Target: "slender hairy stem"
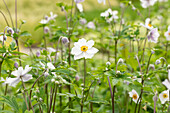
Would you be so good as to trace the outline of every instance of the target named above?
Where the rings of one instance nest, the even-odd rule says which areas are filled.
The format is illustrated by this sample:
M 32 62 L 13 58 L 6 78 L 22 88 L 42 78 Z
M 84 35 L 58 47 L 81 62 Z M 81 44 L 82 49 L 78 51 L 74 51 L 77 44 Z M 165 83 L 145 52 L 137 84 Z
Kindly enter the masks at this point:
M 55 87 L 55 83 L 53 89 L 51 86 L 51 91 L 50 95 L 51 93 L 50 97 L 50 101 L 49 112 L 50 113 L 52 105 L 53 98 Z
M 117 46 L 118 40 L 116 38 L 115 43 L 115 66 L 117 62 Z
M 12 25 L 13 29 L 14 27 L 14 25 L 12 17 L 8 7 L 5 1 L 6 0 L 3 0 L 4 3 L 8 12 L 8 14 L 9 14 Z
M 108 81 L 110 90 L 110 92 L 112 100 L 112 113 L 114 113 L 114 102 L 112 89 L 110 82 L 109 76 L 107 76 Z
M 111 5 L 110 0 L 108 0 L 109 7 L 112 8 Z
M 8 22 L 6 17 L 2 11 L 0 11 L 0 12 L 4 18 L 6 22 L 7 26 L 10 26 Z
M 55 104 L 56 100 L 57 92 L 58 85 L 56 85 L 54 98 L 53 107 L 52 113 L 54 113 L 55 109 Z
M 17 0 L 15 0 L 15 20 L 16 24 L 15 22 L 16 26 L 16 33 L 17 31 Z

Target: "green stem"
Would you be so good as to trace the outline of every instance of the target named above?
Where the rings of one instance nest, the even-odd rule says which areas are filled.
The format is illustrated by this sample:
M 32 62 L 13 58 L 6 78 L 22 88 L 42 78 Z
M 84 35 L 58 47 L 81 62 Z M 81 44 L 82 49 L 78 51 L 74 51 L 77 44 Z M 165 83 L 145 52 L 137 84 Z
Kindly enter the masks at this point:
M 115 66 L 117 62 L 117 46 L 118 40 L 116 38 L 115 43 Z
M 55 109 L 55 105 L 57 92 L 57 85 L 56 85 L 54 98 L 53 108 L 52 113 L 54 113 Z

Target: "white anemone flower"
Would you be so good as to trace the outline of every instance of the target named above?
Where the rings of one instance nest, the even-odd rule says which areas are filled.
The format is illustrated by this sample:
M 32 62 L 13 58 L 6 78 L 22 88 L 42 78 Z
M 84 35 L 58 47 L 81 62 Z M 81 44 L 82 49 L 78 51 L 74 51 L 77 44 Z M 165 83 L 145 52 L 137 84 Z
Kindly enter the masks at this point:
M 86 58 L 91 58 L 95 55 L 94 54 L 98 52 L 99 50 L 91 46 L 95 45 L 94 44 L 94 41 L 93 40 L 89 40 L 88 42 L 83 38 L 81 39 L 79 39 L 78 42 L 75 42 L 74 45 L 73 49 L 72 47 L 71 54 L 75 55 L 74 56 L 74 60 L 80 59 L 83 58 L 88 59 Z
M 165 90 L 167 91 L 163 91 L 160 95 L 159 93 L 159 98 L 161 102 L 161 104 L 163 104 L 167 101 L 169 101 L 169 90 Z
M 55 49 L 51 47 L 47 47 L 47 51 L 51 54 L 52 52 L 56 52 L 56 49 Z
M 150 21 L 150 18 L 147 18 L 145 21 L 145 25 L 142 23 L 140 23 L 140 25 L 150 30 L 154 29 L 153 28 L 153 27 L 150 23 L 151 19 Z
M 83 5 L 79 3 L 76 4 L 76 5 L 79 11 L 79 12 L 83 12 Z
M 151 42 L 157 43 L 158 39 L 158 38 L 160 35 L 158 31 L 158 28 L 155 28 L 153 29 L 149 32 L 147 38 L 148 36 L 148 41 Z
M 169 31 L 165 32 L 164 36 L 166 37 L 167 41 L 170 41 L 170 25 L 168 26 L 168 30 Z
M 91 29 L 95 29 L 96 27 L 94 23 L 92 22 L 88 22 L 87 27 L 87 28 Z
M 166 79 L 161 83 L 164 85 L 170 90 L 170 68 L 168 71 L 168 79 Z
M 147 8 L 154 5 L 157 1 L 158 0 L 139 0 L 141 1 L 141 5 L 143 8 Z
M 48 17 L 49 22 L 50 20 L 54 20 L 55 22 L 55 18 L 59 15 L 55 14 L 53 14 L 53 12 L 50 12 L 50 17 Z
M 50 21 L 49 20 L 43 19 L 39 22 L 42 24 L 46 24 Z
M 5 83 L 9 84 L 9 86 L 11 86 L 15 87 L 21 80 L 21 78 L 23 82 L 26 82 L 33 78 L 31 74 L 26 74 L 33 68 L 28 66 L 30 65 L 26 65 L 24 70 L 23 67 L 19 67 L 18 70 L 12 72 L 11 74 L 17 77 L 15 78 L 8 78 Z
M 104 12 L 100 14 L 101 17 L 105 17 L 106 21 L 109 23 L 114 20 L 118 19 L 120 17 L 117 16 L 118 12 L 117 10 L 112 11 L 110 8 Z
M 132 97 L 133 101 L 136 103 L 137 103 L 139 96 L 137 92 L 133 89 L 130 93 L 129 91 L 129 96 Z
M 54 70 L 55 68 L 55 66 L 50 62 L 48 62 L 47 65 L 47 71 L 43 74 L 46 76 L 50 75 L 49 74 L 49 70 Z M 43 69 L 46 69 L 45 63 L 44 65 L 41 61 L 39 62 Z M 52 72 L 53 75 L 55 75 L 55 72 Z
M 75 3 L 79 3 L 84 2 L 84 0 L 74 0 Z
M 106 0 L 98 0 L 98 4 L 99 2 L 101 5 L 102 1 L 104 5 L 106 4 Z

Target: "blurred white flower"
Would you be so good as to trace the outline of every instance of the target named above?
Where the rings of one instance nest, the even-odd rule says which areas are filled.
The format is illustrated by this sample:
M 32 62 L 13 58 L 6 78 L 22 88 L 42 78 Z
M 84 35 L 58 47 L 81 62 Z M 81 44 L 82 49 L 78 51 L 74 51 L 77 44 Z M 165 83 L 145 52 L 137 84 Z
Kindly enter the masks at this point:
M 160 59 L 157 59 L 155 62 L 156 66 L 157 65 L 161 63 Z
M 165 36 L 167 41 L 170 41 L 170 25 L 168 26 L 168 30 L 169 31 L 165 32 L 164 36 Z
M 161 104 L 163 104 L 167 101 L 169 101 L 169 90 L 165 90 L 167 91 L 163 91 L 160 95 L 159 93 L 159 98 L 161 102 Z
M 48 20 L 42 19 L 40 22 L 42 24 L 46 24 L 50 21 Z
M 47 51 L 51 54 L 52 52 L 56 52 L 56 49 L 55 49 L 51 47 L 47 47 Z
M 85 23 L 86 25 L 87 21 L 85 18 L 81 18 L 79 22 L 80 22 L 80 24 L 84 25 Z
M 118 19 L 118 15 L 117 17 L 118 11 L 116 10 L 112 11 L 110 8 L 104 12 L 100 14 L 101 17 L 105 17 L 106 21 L 109 23 L 114 20 Z
M 87 27 L 87 28 L 91 29 L 95 29 L 96 27 L 94 23 L 92 22 L 88 22 Z
M 147 18 L 145 21 L 145 25 L 142 23 L 140 23 L 140 25 L 150 30 L 154 29 L 153 28 L 153 27 L 150 23 L 151 19 L 150 21 L 150 18 Z
M 106 62 L 107 67 L 108 66 L 112 64 L 108 61 L 109 62 Z
M 123 63 L 124 61 L 121 57 L 118 61 L 118 63 Z
M 106 0 L 98 0 L 98 3 L 102 3 L 103 1 L 104 6 L 106 4 Z
M 169 0 L 157 0 L 160 2 L 167 2 Z
M 15 87 L 21 80 L 22 78 L 23 82 L 26 82 L 30 80 L 31 78 L 32 80 L 32 75 L 30 74 L 26 74 L 33 68 L 28 66 L 30 65 L 26 65 L 24 70 L 23 67 L 19 67 L 18 70 L 12 72 L 11 74 L 17 77 L 15 78 L 8 78 L 6 81 L 7 85 L 8 83 L 10 87 L 11 86 Z
M 170 68 L 168 71 L 168 79 L 166 79 L 161 83 L 164 85 L 170 90 Z
M 139 97 L 137 92 L 133 89 L 130 93 L 129 91 L 129 96 L 132 97 L 133 100 L 136 104 L 137 102 Z
M 50 20 L 54 20 L 55 22 L 55 18 L 59 15 L 55 14 L 53 14 L 53 12 L 50 12 L 50 17 L 48 17 L 49 22 Z
M 140 0 L 141 2 L 141 6 L 144 8 L 146 8 L 154 5 L 157 1 L 158 0 Z
M 83 5 L 79 3 L 76 4 L 76 5 L 79 11 L 79 12 L 83 12 Z
M 84 0 L 74 0 L 75 3 L 79 3 L 84 2 Z
M 148 36 L 148 41 L 151 42 L 157 43 L 158 39 L 158 38 L 160 35 L 158 31 L 158 28 L 155 28 L 153 29 L 149 32 L 147 38 Z
M 89 40 L 88 42 L 83 38 L 81 39 L 79 39 L 78 42 L 75 42 L 74 45 L 73 49 L 72 47 L 71 54 L 75 55 L 74 56 L 74 60 L 80 59 L 83 58 L 88 59 L 86 58 L 91 58 L 95 55 L 94 54 L 98 52 L 99 50 L 91 46 L 95 45 L 94 44 L 94 41 L 93 40 Z

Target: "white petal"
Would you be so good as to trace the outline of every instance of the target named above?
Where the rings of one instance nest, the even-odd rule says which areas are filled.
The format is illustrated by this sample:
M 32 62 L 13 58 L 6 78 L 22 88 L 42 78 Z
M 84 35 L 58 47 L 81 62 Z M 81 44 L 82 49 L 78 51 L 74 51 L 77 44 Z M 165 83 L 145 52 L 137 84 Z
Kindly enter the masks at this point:
M 89 40 L 86 45 L 88 46 L 88 50 L 89 49 L 94 45 L 94 41 L 93 40 Z
M 93 47 L 92 48 L 87 50 L 86 52 L 89 54 L 94 54 L 98 52 L 99 50 Z
M 150 25 L 150 18 L 148 18 L 145 20 L 145 24 L 147 27 L 149 23 Z
M 17 69 L 16 71 L 12 71 L 12 73 L 11 74 L 15 76 L 16 76 L 16 77 L 21 75 Z
M 27 74 L 22 77 L 24 83 L 25 82 L 26 82 L 30 80 L 30 79 L 34 79 L 33 78 L 31 74 Z
M 51 63 L 47 63 L 48 68 L 52 70 L 55 69 L 54 65 L 50 62 Z
M 163 84 L 164 85 L 170 90 L 170 83 L 167 79 L 161 83 Z
M 28 66 L 30 65 L 26 65 L 24 71 L 23 69 L 22 75 L 24 75 L 28 73 L 28 72 L 33 68 Z
M 83 8 L 82 4 L 78 3 L 76 4 L 79 11 L 82 12 L 83 12 Z
M 170 82 L 170 68 L 168 71 L 168 78 Z
M 85 59 L 90 58 L 91 58 L 95 55 L 94 54 L 90 54 L 86 52 L 84 52 L 84 55 Z
M 86 41 L 83 37 L 81 40 L 80 38 L 76 44 L 77 45 L 78 43 L 79 47 L 86 45 Z
M 78 55 L 76 55 L 74 56 L 74 60 L 80 59 L 84 57 L 83 53 L 82 53 Z
M 20 78 L 18 77 L 16 78 L 9 78 L 4 82 L 7 84 L 9 84 L 9 86 L 13 86 L 14 87 L 20 82 Z
M 75 47 L 73 47 L 71 51 L 71 54 L 76 55 L 78 55 L 82 53 L 81 49 L 80 51 L 80 46 L 79 48 Z

